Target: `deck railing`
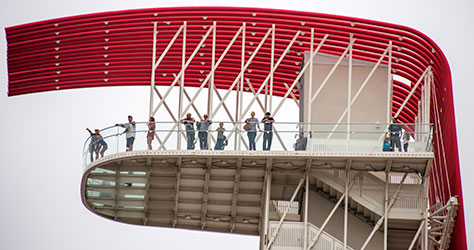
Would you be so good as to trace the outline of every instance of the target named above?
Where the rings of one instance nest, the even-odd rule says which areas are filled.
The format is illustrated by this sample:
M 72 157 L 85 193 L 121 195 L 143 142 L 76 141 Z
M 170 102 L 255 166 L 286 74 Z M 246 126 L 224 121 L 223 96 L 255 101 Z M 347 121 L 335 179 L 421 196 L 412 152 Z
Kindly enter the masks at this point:
M 172 122 L 156 122 L 152 144 L 152 150 L 186 150 L 189 146 L 187 141 L 190 136 L 194 136 L 190 150 L 201 150 L 199 134 L 207 134 L 208 150 L 229 150 L 234 151 L 249 150 L 249 141 L 252 134 L 248 132 L 255 132 L 256 150 L 263 150 L 263 143 L 270 135 L 272 142 L 269 151 L 294 151 L 301 132 L 304 139 L 298 141 L 308 140 L 304 151 L 346 153 L 350 152 L 365 153 L 382 153 L 384 139 L 389 136 L 389 124 L 371 124 L 353 123 L 349 124 L 339 123 L 300 123 L 276 122 L 272 124 L 272 133 L 265 132 L 265 123 L 257 122 L 254 131 L 245 130 L 245 123 L 239 123 L 223 122 L 225 140 L 221 141 L 224 146 L 216 147 L 218 143 L 218 132 L 219 122 L 214 121 L 206 131 L 199 132 L 195 123 L 192 130 L 186 130 L 185 124 Z M 432 124 L 401 124 L 404 132 L 408 133 L 410 139 L 407 152 L 432 152 Z M 107 147 L 103 155 L 109 155 L 126 151 L 126 130 L 118 125 L 100 129 L 100 134 Z M 148 122 L 136 122 L 133 150 L 148 150 L 147 137 L 149 131 Z M 83 148 L 84 160 L 86 165 L 97 158 L 101 157 L 100 153 L 104 148 L 99 140 L 94 142 L 91 135 L 86 141 Z M 404 139 L 400 138 L 402 145 Z
M 271 249 L 276 250 L 302 250 L 304 246 L 304 222 L 284 222 L 273 244 Z M 317 242 L 310 250 L 343 250 L 344 248 L 343 243 L 331 235 L 323 231 L 319 238 Z M 309 232 L 308 236 L 309 240 L 313 239 L 319 231 L 320 229 L 308 222 L 309 228 Z M 271 221 L 269 226 L 270 230 L 270 235 L 273 235 L 278 225 L 278 221 Z M 347 249 L 351 250 L 354 248 L 348 247 Z

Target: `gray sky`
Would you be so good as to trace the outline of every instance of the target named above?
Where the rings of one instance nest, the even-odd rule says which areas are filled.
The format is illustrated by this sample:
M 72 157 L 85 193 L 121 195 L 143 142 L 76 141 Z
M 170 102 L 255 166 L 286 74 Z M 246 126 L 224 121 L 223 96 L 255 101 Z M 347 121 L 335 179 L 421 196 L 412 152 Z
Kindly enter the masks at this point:
M 134 114 L 137 120 L 145 120 L 148 106 L 148 89 L 127 87 L 84 89 L 44 93 L 7 98 L 6 49 L 0 49 L 0 108 L 2 143 L 0 149 L 1 168 L 0 183 L 0 196 L 2 200 L 0 208 L 0 249 L 205 249 L 258 249 L 258 238 L 234 235 L 133 226 L 104 220 L 88 211 L 80 202 L 80 179 L 82 175 L 81 157 L 82 147 L 87 135 L 85 127 L 102 128 L 118 122 L 125 122 L 127 114 Z M 474 33 L 472 27 L 474 23 L 474 2 L 466 0 L 458 1 L 387 1 L 388 5 L 382 5 L 380 0 L 345 1 L 276 1 L 213 1 L 209 0 L 193 1 L 170 1 L 166 2 L 138 0 L 84 0 L 78 1 L 56 0 L 18 0 L 12 1 L 2 0 L 0 11 L 0 23 L 2 28 L 19 24 L 65 16 L 113 10 L 173 6 L 242 6 L 300 10 L 358 17 L 388 22 L 412 27 L 426 34 L 438 44 L 447 57 L 451 67 L 455 99 L 456 117 L 465 203 L 465 211 L 473 211 L 474 207 L 473 179 L 474 175 L 472 164 L 474 157 L 472 146 L 474 140 L 472 110 L 474 103 L 472 77 L 472 66 Z M 474 218 L 473 213 L 466 213 L 467 233 L 471 231 L 470 225 Z M 5 34 L 3 29 L 0 41 L 0 47 L 6 48 Z

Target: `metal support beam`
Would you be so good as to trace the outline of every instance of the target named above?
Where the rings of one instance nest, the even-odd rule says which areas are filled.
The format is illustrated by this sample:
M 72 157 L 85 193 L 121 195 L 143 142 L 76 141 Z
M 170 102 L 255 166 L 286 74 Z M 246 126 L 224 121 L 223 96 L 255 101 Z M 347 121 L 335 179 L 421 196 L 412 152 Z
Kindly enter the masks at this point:
M 313 75 L 313 74 L 314 54 L 312 53 L 314 49 L 314 28 L 311 28 L 311 34 L 310 51 L 309 64 L 310 64 L 309 69 L 309 87 L 307 97 L 308 95 L 308 100 L 305 101 L 306 106 L 308 110 L 307 120 L 308 124 L 312 122 L 312 103 L 306 104 L 308 101 L 312 96 Z M 312 131 L 312 127 L 308 128 L 309 131 Z
M 237 32 L 217 61 L 212 70 L 212 73 L 218 67 L 238 37 L 242 31 L 244 27 L 243 25 Z M 186 113 L 197 98 L 204 87 L 210 79 L 212 74 L 208 74 L 206 78 L 202 83 L 195 94 L 194 95 L 192 99 L 184 109 L 182 113 Z M 179 125 L 175 124 L 164 140 L 164 144 L 168 140 L 171 135 L 176 127 Z M 201 41 L 197 48 L 201 47 L 203 43 L 209 34 L 212 28 L 206 34 Z M 191 55 L 190 59 L 192 59 L 193 55 Z M 167 91 L 171 91 L 171 87 Z M 213 116 L 216 114 L 214 113 L 211 115 Z M 162 148 L 160 145 L 160 149 Z M 222 99 L 221 104 L 223 101 Z M 190 60 L 187 61 L 190 62 Z
M 114 205 L 114 220 L 117 220 L 118 216 L 118 203 L 119 195 L 120 181 L 119 177 L 120 173 L 121 161 L 118 161 L 116 166 L 115 177 L 115 186 Z
M 347 113 L 347 118 L 346 122 L 347 124 L 346 129 L 347 149 L 349 152 L 350 148 L 350 143 L 351 113 L 351 109 L 352 101 L 351 103 L 352 95 L 352 64 L 353 44 L 353 35 L 351 32 L 350 36 L 350 40 L 349 59 L 348 73 L 347 102 L 347 109 L 346 107 Z
M 303 249 L 307 249 L 308 243 L 309 226 L 308 221 L 309 195 L 310 175 L 310 174 L 312 159 L 307 159 L 306 166 L 306 172 L 309 174 L 306 174 L 305 190 L 304 207 L 304 238 Z
M 270 239 L 266 249 L 270 249 L 275 240 L 278 235 L 284 220 L 285 219 L 291 205 L 296 197 L 296 196 L 300 189 L 305 179 L 309 172 L 307 171 L 306 171 L 304 176 L 302 177 L 301 178 L 286 208 L 277 226 L 275 231 Z
M 376 70 L 378 68 L 388 52 L 389 52 L 390 47 L 387 47 L 387 48 L 381 56 L 377 62 L 367 76 L 350 102 L 350 104 L 344 111 L 340 116 L 336 124 L 331 131 L 327 138 L 329 139 L 342 121 L 344 117 L 347 113 L 349 117 L 348 113 L 350 108 L 355 102 L 358 98 L 361 93 L 364 89 L 367 84 L 372 77 Z
M 154 109 L 152 115 L 156 114 L 156 113 L 163 103 L 163 101 L 167 98 L 171 91 L 178 81 L 180 78 L 183 83 L 185 81 L 181 77 L 186 69 L 194 58 L 197 53 L 202 47 L 205 41 L 208 37 L 213 29 L 212 25 L 211 27 L 203 37 L 200 42 L 195 48 L 193 52 L 184 65 L 182 65 L 182 69 L 180 71 L 177 76 L 169 87 L 167 91 L 163 97 L 163 99 Z M 187 111 L 182 111 L 183 114 Z
M 176 165 L 177 165 L 176 174 L 175 194 L 174 201 L 173 217 L 172 224 L 173 227 L 176 227 L 177 221 L 178 208 L 179 198 L 180 187 L 181 175 L 182 157 L 178 157 Z
M 388 250 L 388 213 L 389 185 L 390 181 L 389 176 L 391 168 L 392 160 L 387 160 L 385 172 L 385 186 L 384 205 L 384 250 Z
M 322 89 L 328 81 L 339 65 L 342 61 L 343 59 L 349 51 L 351 46 L 351 44 L 349 44 L 345 50 L 341 55 L 336 63 L 331 69 L 330 71 L 317 90 L 313 96 L 311 96 L 309 103 L 311 105 L 319 94 Z M 354 38 L 353 43 L 355 40 Z M 320 46 L 322 44 L 321 42 Z M 306 65 L 305 66 L 306 68 Z
M 288 54 L 290 49 L 294 43 L 301 32 L 302 31 L 298 31 L 294 36 L 293 38 L 284 51 L 275 65 L 273 69 L 275 71 L 279 66 L 286 54 L 287 55 Z M 257 92 L 257 96 L 261 92 L 268 82 L 273 72 L 270 72 L 265 79 L 260 87 Z M 255 101 L 255 96 L 254 96 L 247 106 L 247 107 L 244 111 L 240 113 L 240 117 L 242 117 L 248 112 L 252 105 Z M 299 75 L 301 78 L 301 73 Z M 285 98 L 288 96 L 286 95 L 284 98 Z M 287 91 L 290 92 L 291 90 Z M 293 84 L 292 87 L 294 87 Z
M 270 70 L 271 74 L 270 79 L 270 91 L 269 108 L 269 112 L 272 112 L 272 108 L 273 92 L 273 82 L 274 64 L 274 58 L 275 40 L 275 24 L 272 24 L 272 34 L 271 53 L 271 66 Z
M 409 246 L 408 250 L 412 250 L 421 232 L 424 227 L 424 225 L 426 221 L 424 220 L 422 221 L 421 221 L 420 225 L 417 231 L 414 236 L 412 241 Z
M 187 23 L 185 20 L 184 25 L 182 44 L 182 62 L 181 79 L 179 82 L 178 112 L 178 116 L 180 120 L 182 116 L 183 118 L 182 107 L 183 102 L 184 82 L 185 73 L 186 57 L 186 41 L 187 27 Z M 180 150 L 181 148 L 181 138 L 180 134 L 181 130 L 181 123 L 178 123 L 178 132 L 179 130 L 177 137 L 177 149 Z M 195 50 L 196 52 L 200 49 L 198 48 L 199 49 Z M 177 78 L 175 78 L 175 81 L 177 81 Z
M 347 249 L 347 245 L 348 227 L 348 216 L 349 196 L 349 181 L 351 170 L 351 164 L 352 160 L 346 160 L 345 173 L 345 177 L 344 179 L 345 183 L 345 187 L 344 191 L 345 195 L 344 201 L 345 199 L 344 212 L 344 239 L 343 237 L 344 250 Z
M 241 70 L 239 74 L 235 79 L 233 83 L 229 88 L 226 94 L 224 95 L 223 99 L 217 106 L 214 110 L 213 115 L 215 115 L 218 111 L 219 110 L 223 103 L 227 98 L 230 93 L 230 91 L 234 88 L 237 83 L 239 79 L 241 79 L 245 71 L 252 62 L 256 55 L 263 45 L 266 40 L 270 34 L 272 28 L 270 28 L 260 42 L 256 48 L 252 53 L 252 54 L 245 64 Z M 241 84 L 243 87 L 243 82 Z M 239 118 L 238 121 L 240 120 Z
M 234 179 L 233 189 L 232 198 L 231 218 L 230 232 L 233 232 L 235 228 L 235 224 L 237 208 L 237 201 L 239 189 L 240 179 L 242 160 L 242 158 L 238 158 L 237 161 Z
M 364 243 L 360 250 L 364 250 L 367 246 L 370 241 L 380 227 L 384 220 L 385 216 L 382 216 L 377 222 L 372 231 Z M 400 192 L 405 180 L 407 176 L 407 173 L 405 173 L 397 189 L 390 199 L 390 202 L 388 206 L 388 212 L 390 211 L 398 196 Z
M 149 197 L 148 193 L 150 186 L 149 180 L 151 175 L 151 167 L 152 159 L 150 156 L 148 159 L 147 157 L 146 164 L 145 162 L 147 168 L 145 182 L 145 188 L 144 207 L 144 211 L 143 216 L 144 214 L 143 223 L 145 225 L 147 225 L 149 216 L 148 205 Z
M 392 66 L 392 41 L 389 41 L 388 54 L 388 64 L 387 83 L 387 117 L 386 122 L 387 124 L 391 122 L 392 108 L 392 89 L 393 85 Z
M 406 104 L 414 93 L 418 87 L 420 83 L 421 83 L 426 74 L 431 71 L 431 66 L 428 66 L 424 72 L 423 73 L 418 80 L 415 85 L 410 92 L 408 96 L 407 96 L 402 104 L 395 115 L 394 114 L 394 118 L 397 118 L 398 116 L 406 105 Z
M 279 104 L 273 113 L 273 117 L 274 116 L 276 115 L 290 93 L 296 85 L 296 83 L 297 83 L 308 68 L 309 64 L 306 64 L 298 75 L 286 93 L 283 97 Z M 322 46 L 326 40 L 328 36 L 328 34 L 326 34 L 319 45 L 318 46 L 313 53 L 313 56 L 317 54 Z
M 265 174 L 264 186 L 263 191 L 264 189 L 264 195 L 261 200 L 264 200 L 264 209 L 263 228 L 263 232 L 260 233 L 263 235 L 263 241 L 262 239 L 263 247 L 262 249 L 267 249 L 267 245 L 269 238 L 269 216 L 270 198 L 271 194 L 272 176 L 272 167 L 273 159 L 271 158 L 267 158 Z
M 157 22 L 153 22 L 153 38 L 152 57 L 152 66 L 151 79 L 150 98 L 149 112 L 149 116 L 152 116 L 153 107 L 154 99 L 154 93 L 153 93 L 155 86 L 155 72 L 156 74 L 155 68 L 156 56 L 157 32 Z
M 329 222 L 332 217 L 336 211 L 339 207 L 343 200 L 345 200 L 346 194 L 347 193 L 349 193 L 354 183 L 354 180 L 361 174 L 359 173 L 355 175 L 350 182 L 348 188 L 340 197 L 337 203 L 336 203 L 324 222 L 323 223 L 319 230 L 312 241 L 309 245 L 307 249 L 308 250 L 310 250 L 317 242 L 320 236 Z
M 201 230 L 204 230 L 205 226 L 206 226 L 207 216 L 208 201 L 209 193 L 210 176 L 211 172 L 212 158 L 208 157 L 206 164 L 206 169 L 204 186 L 203 193 L 202 205 L 201 220 Z

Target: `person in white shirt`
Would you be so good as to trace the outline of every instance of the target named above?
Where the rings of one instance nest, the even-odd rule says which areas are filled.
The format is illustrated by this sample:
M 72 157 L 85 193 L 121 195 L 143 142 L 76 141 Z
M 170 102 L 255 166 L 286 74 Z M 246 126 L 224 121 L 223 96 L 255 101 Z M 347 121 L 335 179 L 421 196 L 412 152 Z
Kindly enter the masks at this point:
M 119 126 L 125 128 L 124 134 L 125 133 L 126 135 L 126 151 L 131 151 L 133 150 L 133 146 L 136 134 L 136 125 L 134 121 L 133 122 L 133 118 L 130 114 L 128 117 L 128 123 L 122 124 L 116 124 L 116 126 Z

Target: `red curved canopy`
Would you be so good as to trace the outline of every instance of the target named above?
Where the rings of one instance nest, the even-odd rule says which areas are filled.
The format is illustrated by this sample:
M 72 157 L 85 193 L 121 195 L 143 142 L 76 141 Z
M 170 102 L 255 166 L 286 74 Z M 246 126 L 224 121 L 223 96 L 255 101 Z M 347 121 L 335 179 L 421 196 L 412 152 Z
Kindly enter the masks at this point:
M 158 22 L 157 49 L 158 56 L 162 53 L 183 22 L 187 22 L 186 45 L 186 58 L 188 58 L 213 23 L 217 21 L 216 42 L 216 61 L 242 25 L 246 21 L 245 60 L 249 59 L 272 24 L 276 24 L 275 63 L 298 30 L 302 32 L 274 74 L 274 95 L 285 96 L 286 90 L 285 83 L 292 84 L 300 70 L 304 51 L 309 51 L 311 28 L 315 29 L 315 43 L 320 43 L 325 34 L 329 35 L 320 52 L 341 55 L 349 43 L 349 34 L 353 34 L 356 41 L 353 48 L 353 58 L 377 62 L 391 40 L 393 44 L 392 72 L 411 81 L 411 86 L 395 81 L 393 111 L 394 115 L 428 65 L 433 69 L 435 90 L 432 99 L 432 121 L 435 125 L 434 142 L 435 159 L 432 176 L 445 179 L 450 185 L 439 190 L 431 190 L 433 202 L 437 192 L 459 196 L 461 204 L 450 249 L 467 249 L 466 244 L 461 185 L 457 147 L 450 69 L 446 59 L 439 47 L 429 38 L 416 30 L 398 25 L 356 18 L 296 11 L 250 8 L 218 7 L 179 7 L 115 11 L 60 18 L 15 26 L 6 28 L 8 47 L 8 96 L 48 91 L 89 87 L 150 85 L 152 54 L 153 22 Z M 217 88 L 228 89 L 241 70 L 242 39 L 240 35 L 215 72 L 215 84 Z M 185 72 L 185 86 L 200 86 L 202 81 L 211 70 L 212 40 L 210 35 Z M 181 68 L 183 36 L 181 32 L 156 71 L 156 85 L 169 85 L 174 81 L 173 73 L 178 74 Z M 270 72 L 271 39 L 266 39 L 245 74 L 257 89 Z M 418 88 L 399 116 L 401 121 L 412 123 L 417 112 L 417 103 L 421 93 Z M 383 63 L 388 63 L 388 57 L 384 57 Z

